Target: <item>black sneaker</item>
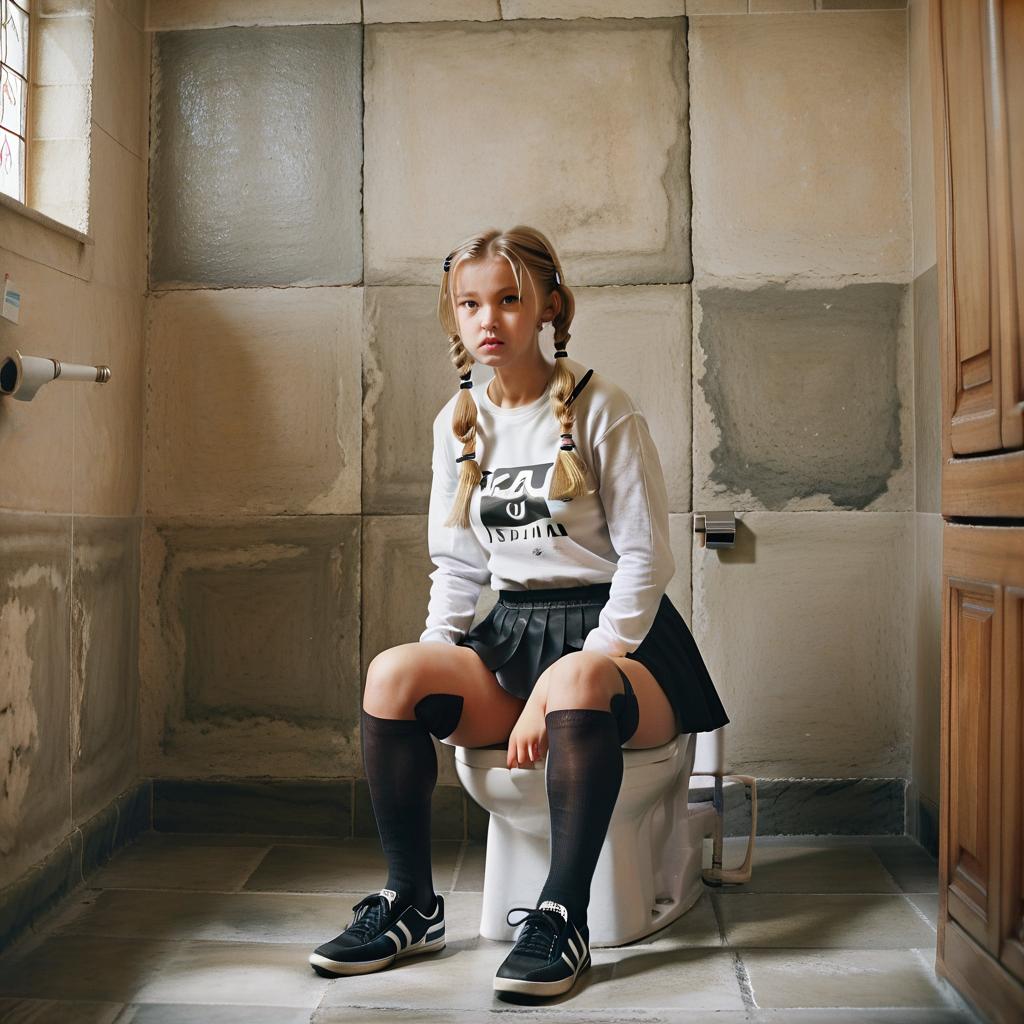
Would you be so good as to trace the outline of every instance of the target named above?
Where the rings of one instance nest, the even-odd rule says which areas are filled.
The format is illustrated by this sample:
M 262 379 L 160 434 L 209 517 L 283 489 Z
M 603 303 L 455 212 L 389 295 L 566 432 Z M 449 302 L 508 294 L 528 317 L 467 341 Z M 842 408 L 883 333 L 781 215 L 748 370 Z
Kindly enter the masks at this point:
M 433 914 L 425 915 L 411 904 L 399 911 L 395 910 L 396 891 L 383 889 L 366 897 L 353 907 L 355 916 L 345 931 L 330 941 L 318 946 L 308 959 L 316 973 L 325 977 L 370 973 L 387 967 L 399 959 L 442 949 L 445 945 L 444 900 L 438 893 Z
M 582 932 L 570 921 L 566 908 L 561 903 L 545 900 L 535 909 L 516 907 L 509 911 L 509 915 L 517 910 L 527 911 L 527 916 L 520 921 L 523 925 L 519 939 L 496 973 L 493 986 L 495 991 L 541 996 L 555 996 L 569 991 L 580 974 L 591 966 L 588 926 L 584 926 Z

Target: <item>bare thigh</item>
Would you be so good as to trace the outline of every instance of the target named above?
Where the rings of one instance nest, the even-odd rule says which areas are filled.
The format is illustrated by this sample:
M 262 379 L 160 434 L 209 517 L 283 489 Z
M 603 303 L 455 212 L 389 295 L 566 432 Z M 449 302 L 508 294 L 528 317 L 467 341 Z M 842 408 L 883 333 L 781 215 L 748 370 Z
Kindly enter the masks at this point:
M 463 696 L 462 713 L 456 730 L 445 738 L 446 742 L 468 747 L 487 746 L 507 741 L 526 702 L 503 690 L 495 676 L 472 648 L 445 643 L 416 641 L 387 649 L 376 656 L 368 667 L 363 702 L 364 709 L 370 714 L 383 718 L 411 720 L 415 718 L 414 707 L 426 695 L 439 693 Z
M 568 708 L 593 708 L 608 711 L 612 696 L 623 693 L 623 683 L 616 668 L 621 669 L 629 679 L 638 703 L 638 728 L 623 747 L 635 749 L 660 746 L 677 735 L 675 713 L 666 694 L 649 669 L 641 662 L 623 657 L 611 657 L 595 652 L 576 651 L 563 656 L 542 674 L 537 684 L 544 696 L 543 712 Z

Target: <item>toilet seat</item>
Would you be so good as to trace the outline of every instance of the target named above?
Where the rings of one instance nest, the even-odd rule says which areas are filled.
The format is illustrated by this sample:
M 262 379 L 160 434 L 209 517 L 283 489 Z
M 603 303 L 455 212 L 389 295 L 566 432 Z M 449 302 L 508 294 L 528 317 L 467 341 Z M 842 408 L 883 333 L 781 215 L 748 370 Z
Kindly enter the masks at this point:
M 507 770 L 507 744 L 476 748 L 455 747 L 455 760 L 475 768 L 501 768 Z M 678 734 L 674 738 L 661 746 L 635 749 L 622 748 L 624 769 L 665 761 L 672 757 L 681 739 L 684 746 L 690 734 Z M 524 768 L 543 768 L 547 755 L 532 764 Z

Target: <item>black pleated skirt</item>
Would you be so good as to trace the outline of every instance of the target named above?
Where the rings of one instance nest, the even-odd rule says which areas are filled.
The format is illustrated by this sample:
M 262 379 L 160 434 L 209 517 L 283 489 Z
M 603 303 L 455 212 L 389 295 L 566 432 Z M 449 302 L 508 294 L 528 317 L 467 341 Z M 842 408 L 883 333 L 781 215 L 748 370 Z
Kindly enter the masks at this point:
M 581 649 L 588 633 L 598 625 L 599 615 L 610 594 L 610 582 L 569 588 L 499 591 L 499 599 L 488 615 L 458 642 L 475 650 L 506 691 L 525 701 L 541 674 L 564 654 Z M 679 734 L 714 730 L 730 722 L 689 628 L 667 596 L 663 595 L 652 626 L 638 649 L 625 656 L 644 664 L 663 688 L 676 713 Z

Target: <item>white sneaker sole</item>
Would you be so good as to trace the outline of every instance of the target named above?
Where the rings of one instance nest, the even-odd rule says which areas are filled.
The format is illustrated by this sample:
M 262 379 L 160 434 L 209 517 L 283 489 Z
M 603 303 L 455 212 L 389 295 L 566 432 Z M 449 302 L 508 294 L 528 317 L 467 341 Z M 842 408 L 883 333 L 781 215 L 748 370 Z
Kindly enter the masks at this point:
M 576 973 L 560 980 L 547 982 L 507 978 L 496 976 L 494 980 L 494 991 L 539 996 L 553 996 L 563 994 L 571 989 L 581 974 L 591 967 L 591 959 L 589 953 Z
M 400 952 L 372 961 L 355 962 L 335 961 L 315 953 L 311 954 L 308 959 L 312 966 L 321 968 L 335 975 L 344 976 L 367 974 L 386 968 L 397 960 L 443 949 L 446 943 L 445 936 L 441 937 L 430 942 L 410 946 Z

